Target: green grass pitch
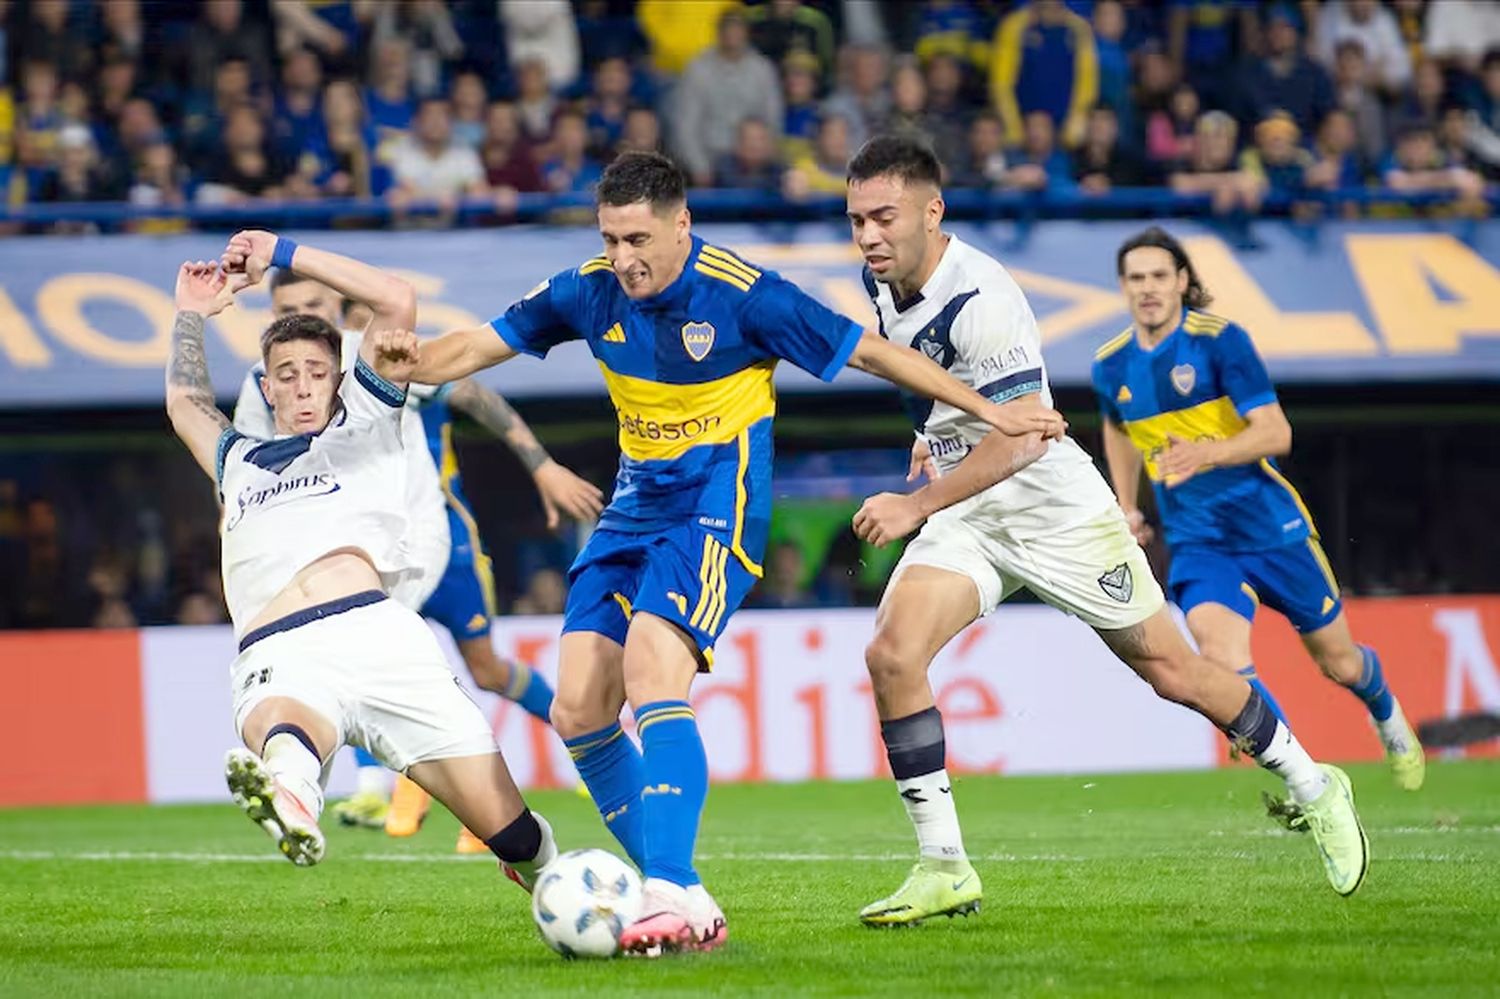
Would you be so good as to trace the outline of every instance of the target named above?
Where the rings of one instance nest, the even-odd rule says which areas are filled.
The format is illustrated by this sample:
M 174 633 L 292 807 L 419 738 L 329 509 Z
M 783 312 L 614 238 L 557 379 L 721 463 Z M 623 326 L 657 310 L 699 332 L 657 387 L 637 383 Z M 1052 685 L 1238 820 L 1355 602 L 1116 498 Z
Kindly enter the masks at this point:
M 912 857 L 910 831 L 894 792 L 886 783 L 721 787 L 711 793 L 700 843 L 701 871 L 730 917 L 730 942 L 721 952 L 656 961 L 564 962 L 545 949 L 532 926 L 527 899 L 486 860 L 453 856 L 456 823 L 438 808 L 420 835 L 401 842 L 364 830 L 331 829 L 326 862 L 313 870 L 294 869 L 232 806 L 120 807 L 0 811 L 0 996 L 131 996 L 688 995 L 1121 995 L 1141 993 L 1494 996 L 1500 988 L 1500 762 L 1434 763 L 1422 793 L 1399 793 L 1380 766 L 1350 768 L 1374 855 L 1369 878 L 1354 898 L 1339 899 L 1325 883 L 1310 837 L 1277 832 L 1260 814 L 1258 793 L 1272 782 L 1254 770 L 1096 777 L 963 779 L 954 789 L 986 893 L 981 914 L 906 930 L 865 930 L 854 918 L 859 907 L 897 885 Z M 564 847 L 611 844 L 590 804 L 569 793 L 533 794 L 532 805 L 552 819 Z

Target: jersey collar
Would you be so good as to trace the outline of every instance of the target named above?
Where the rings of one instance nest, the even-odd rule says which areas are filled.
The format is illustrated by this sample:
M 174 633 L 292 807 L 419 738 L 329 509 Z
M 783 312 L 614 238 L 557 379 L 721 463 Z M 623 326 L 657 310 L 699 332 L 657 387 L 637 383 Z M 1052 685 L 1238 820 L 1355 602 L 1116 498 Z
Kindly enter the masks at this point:
M 691 283 L 688 279 L 693 270 L 704 242 L 700 237 L 695 235 L 690 237 L 691 242 L 690 251 L 685 261 L 681 272 L 673 282 L 654 296 L 639 300 L 635 304 L 641 308 L 649 311 L 664 310 L 682 304 L 690 292 Z
M 953 265 L 952 261 L 955 256 L 954 249 L 960 242 L 958 237 L 946 233 L 948 240 L 937 265 L 922 288 L 907 298 L 899 301 L 894 300 L 894 289 L 892 289 L 893 306 L 898 314 L 903 313 L 924 301 L 938 290 L 939 282 L 945 278 L 947 270 Z

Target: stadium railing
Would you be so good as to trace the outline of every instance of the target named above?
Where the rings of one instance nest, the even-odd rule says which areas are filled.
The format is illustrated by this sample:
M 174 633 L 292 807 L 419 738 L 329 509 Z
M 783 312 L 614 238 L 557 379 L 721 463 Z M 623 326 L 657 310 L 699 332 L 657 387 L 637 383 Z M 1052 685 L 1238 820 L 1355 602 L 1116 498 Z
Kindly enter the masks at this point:
M 1015 220 L 1195 217 L 1243 220 L 1255 217 L 1288 217 L 1304 205 L 1313 209 L 1296 215 L 1299 219 L 1338 218 L 1347 208 L 1421 211 L 1456 207 L 1456 198 L 1450 193 L 1412 193 L 1383 188 L 1361 188 L 1268 195 L 1257 214 L 1215 215 L 1209 196 L 1179 194 L 1164 188 L 1119 188 L 1105 194 L 1088 194 L 1074 190 L 1030 192 L 951 189 L 944 193 L 949 217 L 974 220 Z M 397 223 L 397 213 L 382 199 L 327 199 L 312 201 L 254 201 L 233 205 L 190 205 L 178 208 L 137 206 L 119 202 L 96 202 L 12 205 L 0 208 L 0 222 L 38 228 L 64 223 L 89 223 L 104 231 L 124 231 L 140 223 L 176 221 L 205 228 L 233 227 L 247 224 L 307 228 L 346 227 L 377 228 Z M 774 222 L 798 222 L 842 217 L 844 198 L 830 195 L 791 201 L 778 193 L 702 188 L 689 193 L 689 206 L 699 220 Z M 590 193 L 518 194 L 514 212 L 500 212 L 491 198 L 471 198 L 458 203 L 451 224 L 462 226 L 544 222 L 557 225 L 584 219 L 593 203 Z M 414 221 L 441 215 L 437 202 L 414 203 L 401 214 Z M 1493 212 L 1500 207 L 1500 188 L 1493 188 L 1484 195 L 1483 210 Z

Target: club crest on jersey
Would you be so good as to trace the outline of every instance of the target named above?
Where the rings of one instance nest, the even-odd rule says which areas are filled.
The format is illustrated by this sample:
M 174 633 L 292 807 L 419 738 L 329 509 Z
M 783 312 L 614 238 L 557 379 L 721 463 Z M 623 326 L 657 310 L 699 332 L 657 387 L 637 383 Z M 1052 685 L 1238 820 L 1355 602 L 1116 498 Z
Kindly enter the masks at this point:
M 1102 575 L 1098 579 L 1098 583 L 1105 594 L 1112 599 L 1123 604 L 1128 604 L 1133 596 L 1133 577 L 1128 564 L 1122 563 Z
M 1180 395 L 1186 396 L 1190 394 L 1196 383 L 1196 372 L 1193 366 L 1189 364 L 1182 364 L 1172 368 L 1170 372 L 1171 384 Z
M 715 341 L 716 335 L 715 327 L 711 323 L 705 322 L 689 322 L 682 326 L 681 333 L 684 346 L 690 357 L 695 361 L 702 361 L 709 353 Z

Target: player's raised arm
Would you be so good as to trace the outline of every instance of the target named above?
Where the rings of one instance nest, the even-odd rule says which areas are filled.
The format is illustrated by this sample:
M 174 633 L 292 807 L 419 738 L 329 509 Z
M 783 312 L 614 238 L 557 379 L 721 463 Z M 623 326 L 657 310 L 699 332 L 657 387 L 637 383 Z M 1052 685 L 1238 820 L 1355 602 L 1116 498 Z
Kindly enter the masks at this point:
M 265 230 L 241 230 L 231 237 L 221 258 L 223 268 L 231 273 L 244 273 L 253 282 L 259 282 L 268 266 L 285 267 L 304 277 L 325 284 L 347 299 L 367 306 L 373 314 L 368 330 L 390 329 L 413 330 L 416 325 L 417 296 L 410 283 L 373 266 L 334 252 L 303 245 Z
M 579 273 L 575 270 L 561 273 L 542 283 L 488 324 L 454 331 L 423 345 L 422 360 L 414 379 L 425 384 L 439 384 L 459 379 L 523 353 L 542 358 L 554 346 L 579 337 L 568 320 L 575 300 Z
M 217 265 L 201 262 L 185 263 L 179 269 L 175 291 L 176 315 L 174 319 L 165 388 L 166 408 L 175 433 L 182 440 L 205 473 L 216 478 L 219 440 L 231 424 L 217 406 L 207 366 L 204 336 L 207 319 L 221 311 L 229 304 L 237 285 Z
M 471 379 L 462 379 L 453 385 L 448 401 L 508 445 L 530 473 L 541 497 L 549 530 L 558 526 L 561 514 L 580 521 L 596 519 L 603 508 L 603 494 L 599 489 L 553 459 L 520 415 L 502 396 Z
M 991 402 L 975 390 L 959 381 L 921 352 L 897 346 L 871 330 L 865 330 L 848 361 L 849 366 L 865 371 L 924 397 L 943 402 L 970 414 L 1009 436 L 1020 437 L 1035 433 L 1043 439 L 1061 439 L 1068 426 L 1060 413 L 1043 406 L 1033 396 L 1030 403 L 1020 400 L 1002 405 Z
M 423 343 L 420 352 L 420 361 L 412 379 L 422 384 L 439 385 L 464 378 L 516 356 L 517 351 L 498 336 L 489 325 L 455 330 Z
M 375 374 L 404 392 L 411 380 L 419 359 L 419 341 L 415 334 L 408 330 L 378 330 L 370 333 L 362 339 L 360 349 L 360 358 Z

